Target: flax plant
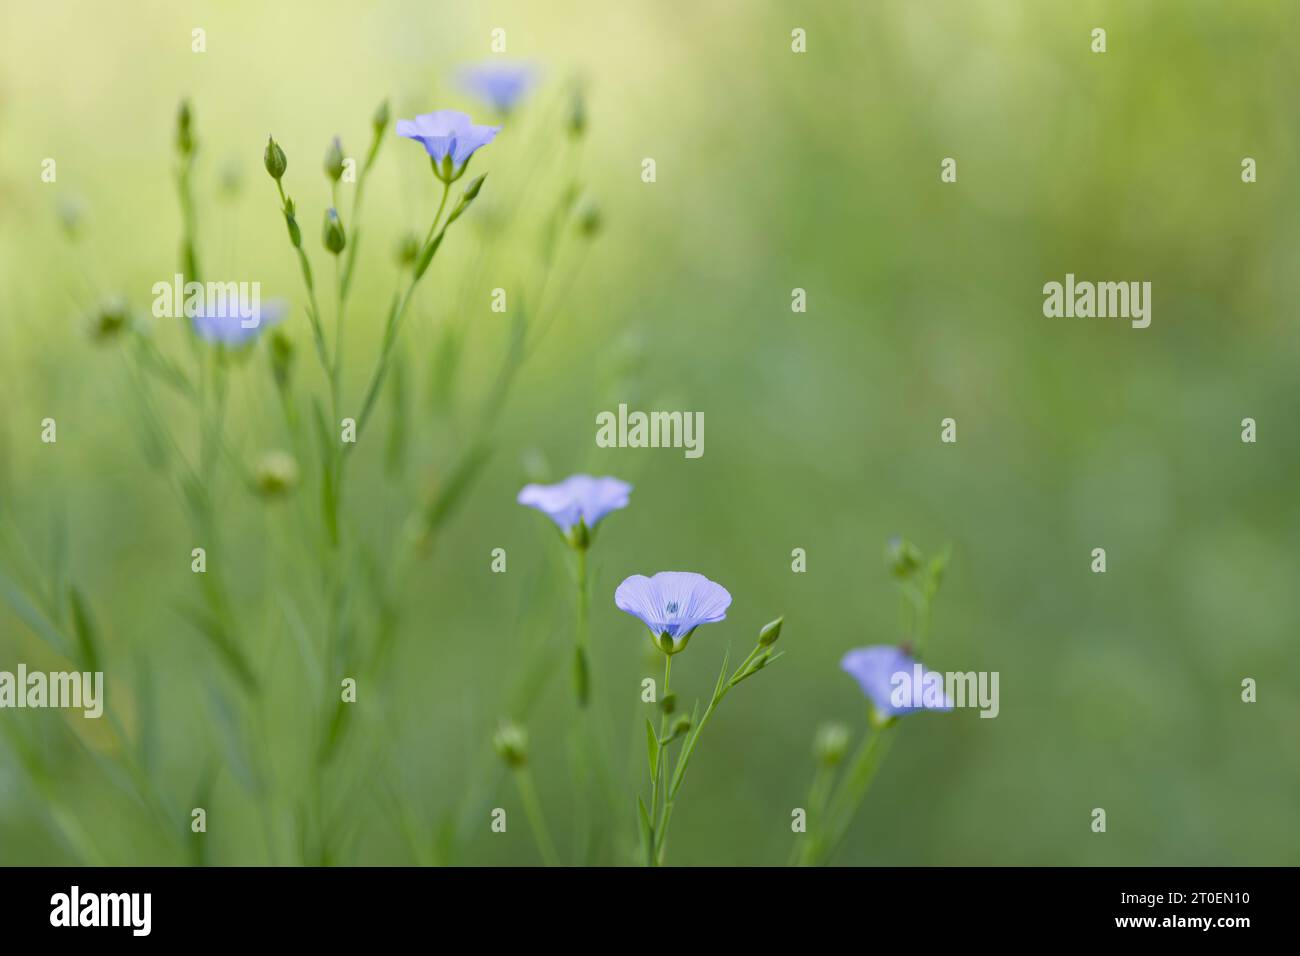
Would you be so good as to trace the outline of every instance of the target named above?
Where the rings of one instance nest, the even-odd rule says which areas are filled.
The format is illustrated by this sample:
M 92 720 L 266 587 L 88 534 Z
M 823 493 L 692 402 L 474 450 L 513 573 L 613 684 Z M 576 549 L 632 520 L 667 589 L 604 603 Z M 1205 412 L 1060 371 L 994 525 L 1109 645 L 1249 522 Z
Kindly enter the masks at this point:
M 892 695 L 894 674 L 911 673 L 924 654 L 929 634 L 934 599 L 940 587 L 950 555 L 948 547 L 927 562 L 919 549 L 899 536 L 887 542 L 884 561 L 899 591 L 900 644 L 855 648 L 844 656 L 841 667 L 857 681 L 867 699 L 867 727 L 853 758 L 840 770 L 851 737 L 846 727 L 836 724 L 821 727 L 813 744 L 817 766 L 807 800 L 808 832 L 797 835 L 790 862 L 805 866 L 829 863 L 843 842 L 857 812 L 865 800 L 896 737 L 901 717 L 917 709 L 948 710 L 947 704 L 899 705 Z

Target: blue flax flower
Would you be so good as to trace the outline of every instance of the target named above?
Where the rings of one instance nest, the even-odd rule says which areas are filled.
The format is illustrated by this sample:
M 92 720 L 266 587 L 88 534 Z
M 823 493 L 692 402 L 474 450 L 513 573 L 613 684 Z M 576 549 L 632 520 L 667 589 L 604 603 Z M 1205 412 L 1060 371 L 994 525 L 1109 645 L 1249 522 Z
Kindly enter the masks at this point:
M 251 343 L 265 328 L 280 322 L 287 313 L 287 305 L 284 300 L 276 299 L 254 303 L 241 291 L 238 297 L 226 300 L 215 306 L 207 304 L 192 318 L 193 327 L 200 338 L 234 348 Z
M 519 492 L 517 503 L 537 509 L 547 515 L 574 544 L 584 548 L 589 540 L 589 534 L 606 515 L 627 506 L 632 485 L 615 478 L 607 476 L 599 478 L 584 474 L 576 474 L 559 483 L 550 485 L 528 484 Z
M 413 120 L 399 119 L 396 125 L 396 134 L 421 142 L 432 161 L 435 173 L 445 182 L 454 181 L 462 175 L 470 159 L 477 150 L 492 142 L 501 127 L 475 125 L 467 114 L 452 110 L 441 110 L 431 113 L 419 115 Z
M 633 575 L 625 579 L 616 590 L 615 601 L 618 608 L 640 619 L 649 629 L 657 645 L 669 655 L 683 650 L 697 626 L 724 620 L 732 599 L 730 593 L 722 586 L 695 572 L 660 572 L 649 578 L 643 575 Z
M 942 674 L 926 670 L 903 649 L 889 644 L 854 649 L 848 652 L 841 661 L 841 668 L 855 678 L 870 702 L 875 720 L 882 723 L 896 716 L 920 709 L 950 710 L 952 705 L 944 690 Z
M 508 115 L 521 100 L 525 97 L 535 84 L 538 71 L 529 64 L 503 63 L 496 61 L 488 61 L 483 63 L 463 69 L 460 74 L 460 83 L 464 89 L 487 102 L 501 115 Z

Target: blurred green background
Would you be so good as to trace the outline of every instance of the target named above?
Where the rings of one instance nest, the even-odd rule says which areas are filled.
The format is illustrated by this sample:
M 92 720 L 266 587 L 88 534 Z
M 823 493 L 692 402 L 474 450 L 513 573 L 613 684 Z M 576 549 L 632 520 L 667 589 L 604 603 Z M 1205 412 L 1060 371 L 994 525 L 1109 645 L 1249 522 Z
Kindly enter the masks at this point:
M 784 613 L 783 660 L 731 695 L 702 739 L 673 821 L 673 864 L 781 864 L 812 772 L 811 736 L 829 718 L 865 727 L 864 699 L 837 663 L 847 648 L 897 640 L 897 599 L 880 558 L 885 538 L 900 531 L 929 552 L 954 545 L 927 658 L 934 669 L 1000 671 L 1002 713 L 909 717 L 837 861 L 858 864 L 1300 864 L 1300 702 L 1296 397 L 1300 127 L 1289 95 L 1300 80 L 1300 10 L 1295 3 L 1112 2 L 616 3 L 10 2 L 0 15 L 0 571 L 59 630 L 75 627 L 66 594 L 75 586 L 92 613 L 120 731 L 58 711 L 0 713 L 0 863 L 538 863 L 515 790 L 488 743 L 502 716 L 526 723 L 541 800 L 566 860 L 584 826 L 568 773 L 573 716 L 566 675 L 573 610 L 566 554 L 544 519 L 513 501 L 522 483 L 586 470 L 632 481 L 632 505 L 603 524 L 593 554 L 593 640 L 597 712 L 627 800 L 593 860 L 629 862 L 644 771 L 640 678 L 658 674 L 643 627 L 613 607 L 613 589 L 628 574 L 696 569 L 734 594 L 728 621 L 701 629 L 673 669 L 682 696 L 707 695 L 726 645 L 743 656 L 763 622 Z M 150 439 L 125 340 L 96 343 L 86 330 L 96 300 L 121 293 L 169 356 L 189 362 L 180 322 L 149 317 L 150 287 L 178 272 L 179 220 L 172 145 L 177 102 L 190 98 L 198 134 L 199 250 L 209 277 L 252 280 L 291 302 L 297 396 L 320 393 L 298 274 L 260 154 L 269 132 L 283 145 L 312 263 L 328 276 L 318 225 L 329 195 L 320 160 L 334 133 L 358 156 L 376 103 L 391 96 L 394 118 L 449 107 L 489 116 L 452 81 L 459 66 L 487 59 L 492 28 L 507 30 L 507 59 L 539 64 L 543 82 L 471 168 L 489 181 L 422 284 L 398 348 L 402 370 L 353 458 L 344 502 L 348 641 L 366 649 L 384 625 L 377 601 L 408 511 L 444 491 L 476 441 L 491 450 L 413 573 L 392 591 L 393 649 L 361 687 L 344 743 L 322 771 L 314 763 L 341 674 L 307 664 L 325 640 L 313 444 L 286 431 L 262 344 L 233 373 L 226 435 L 236 462 L 282 447 L 298 456 L 304 482 L 290 501 L 264 502 L 225 468 L 214 490 L 221 536 L 208 555 L 230 587 L 242 644 L 264 681 L 257 699 L 242 691 L 180 609 L 197 598 L 190 527 L 166 449 Z M 404 229 L 424 229 L 437 197 L 419 146 L 389 134 L 368 188 L 357 290 L 349 310 L 346 395 L 359 402 L 398 273 L 391 249 Z M 568 233 L 553 266 L 551 324 L 488 430 L 480 413 L 522 310 L 541 322 L 539 232 L 570 182 L 601 203 L 605 228 L 591 241 Z M 1065 276 L 1153 282 L 1153 324 L 1043 318 L 1041 287 Z M 704 412 L 706 453 L 594 447 L 595 413 L 618 406 Z M 73 666 L 0 601 L 0 669 Z M 155 386 L 152 406 L 188 452 L 197 433 L 193 408 Z M 576 147 L 562 127 L 574 86 L 585 90 L 590 128 Z M 63 236 L 57 211 L 71 201 L 85 210 L 80 239 Z M 208 834 L 189 835 L 189 807 L 208 809 Z M 958 420 L 958 444 L 939 443 L 939 420 Z M 957 158 L 959 182 L 940 184 L 939 161 Z M 489 310 L 494 287 L 508 288 L 512 312 Z M 489 833 L 489 811 L 511 813 L 507 834 Z M 1107 548 L 1109 572 L 1089 573 L 1092 548 Z M 39 442 L 42 418 L 57 419 L 58 444 Z M 1108 53 L 1090 53 L 1090 30 L 1108 30 Z M 1090 832 L 1091 808 L 1106 808 L 1108 833 Z M 1258 680 L 1258 703 L 1240 702 L 1242 678 Z M 807 289 L 808 313 L 790 312 L 792 288 Z M 1239 441 L 1244 416 L 1258 421 L 1258 443 Z M 792 28 L 807 30 L 808 53 L 790 52 Z M 1245 156 L 1258 160 L 1258 183 L 1240 182 Z M 190 52 L 192 28 L 206 29 L 207 53 Z M 794 547 L 807 549 L 807 573 L 790 572 Z M 508 551 L 508 573 L 488 569 L 496 547 Z M 43 158 L 57 159 L 57 183 L 40 181 Z M 657 183 L 641 182 L 642 158 L 657 160 Z

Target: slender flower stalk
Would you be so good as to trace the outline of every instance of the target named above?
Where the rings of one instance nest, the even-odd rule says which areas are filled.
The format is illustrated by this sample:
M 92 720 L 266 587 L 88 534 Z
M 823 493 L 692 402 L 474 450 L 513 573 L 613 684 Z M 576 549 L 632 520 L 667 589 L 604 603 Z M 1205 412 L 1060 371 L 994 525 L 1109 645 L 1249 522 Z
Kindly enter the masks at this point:
M 588 644 L 588 606 L 587 553 L 593 541 L 598 524 L 611 512 L 626 507 L 632 486 L 618 479 L 609 476 L 598 478 L 578 473 L 557 484 L 549 485 L 529 484 L 520 491 L 517 499 L 520 504 L 537 509 L 550 518 L 575 556 L 577 594 L 576 599 L 573 676 L 575 697 L 580 708 L 586 708 L 590 695 L 590 668 Z
M 547 866 L 556 867 L 561 865 L 559 854 L 550 835 L 530 771 L 525 767 L 519 767 L 513 771 L 519 794 L 540 852 Z
M 587 568 L 588 564 L 586 547 L 574 548 L 576 572 L 575 627 L 575 654 L 573 679 L 576 698 L 580 707 L 586 707 L 589 698 L 590 674 L 588 645 L 589 641 L 589 602 Z
M 187 281 L 199 282 L 200 278 L 197 250 L 197 226 L 192 177 L 195 158 L 198 146 L 193 127 L 192 112 L 188 101 L 183 101 L 178 109 L 176 144 L 179 159 L 177 177 L 177 185 L 181 205 L 183 230 L 182 235 L 182 270 Z
M 535 785 L 528 767 L 528 734 L 524 727 L 509 721 L 503 721 L 493 736 L 493 747 L 512 773 L 523 806 L 540 853 L 547 866 L 560 866 L 560 859 L 545 819 Z
M 308 299 L 307 310 L 317 354 L 322 370 L 332 383 L 332 367 L 327 350 L 313 276 L 309 261 L 303 248 L 301 231 L 296 218 L 296 207 L 292 199 L 287 196 L 281 180 L 287 169 L 287 160 L 283 149 L 270 137 L 264 153 L 264 165 L 275 182 L 290 241 L 295 250 Z
M 380 356 L 372 373 L 357 420 L 358 432 L 363 432 L 391 364 L 392 350 L 400 333 L 401 325 L 416 287 L 436 255 L 448 228 L 458 219 L 477 197 L 486 176 L 478 176 L 471 182 L 444 223 L 439 227 L 439 221 L 446 204 L 450 181 L 444 180 L 443 197 L 429 231 L 429 237 L 423 246 L 404 294 L 394 297 L 385 324 Z

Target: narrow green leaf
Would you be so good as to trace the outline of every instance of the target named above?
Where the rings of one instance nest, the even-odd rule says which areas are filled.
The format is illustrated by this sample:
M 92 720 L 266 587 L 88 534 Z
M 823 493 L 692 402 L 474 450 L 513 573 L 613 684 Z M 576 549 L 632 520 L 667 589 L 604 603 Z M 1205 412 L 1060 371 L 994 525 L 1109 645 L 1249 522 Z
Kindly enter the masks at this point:
M 71 658 L 73 649 L 68 641 L 28 599 L 20 587 L 4 573 L 0 571 L 0 596 L 18 618 L 24 622 L 34 633 L 61 654 Z
M 432 536 L 451 515 L 492 453 L 491 449 L 480 443 L 469 450 L 447 482 L 430 502 L 425 511 L 424 528 L 426 535 Z
M 713 698 L 716 702 L 722 695 L 724 686 L 727 681 L 727 674 L 730 654 L 729 647 L 724 652 L 724 657 L 717 681 L 715 687 Z
M 93 673 L 101 670 L 96 629 L 85 601 L 80 590 L 75 584 L 69 588 L 69 598 L 74 634 L 77 642 L 79 662 L 89 671 Z
M 646 724 L 648 755 L 650 774 L 652 780 L 657 776 L 658 769 L 659 747 L 658 738 L 651 721 L 647 717 Z
M 256 795 L 262 792 L 261 781 L 250 753 L 247 736 L 238 712 L 232 702 L 216 684 L 210 684 L 209 689 L 209 703 L 214 719 L 213 723 L 227 755 L 227 765 L 238 782 L 248 793 Z
M 642 797 L 638 796 L 640 846 L 643 860 L 647 866 L 652 864 L 652 849 L 654 845 L 654 832 L 646 806 Z

